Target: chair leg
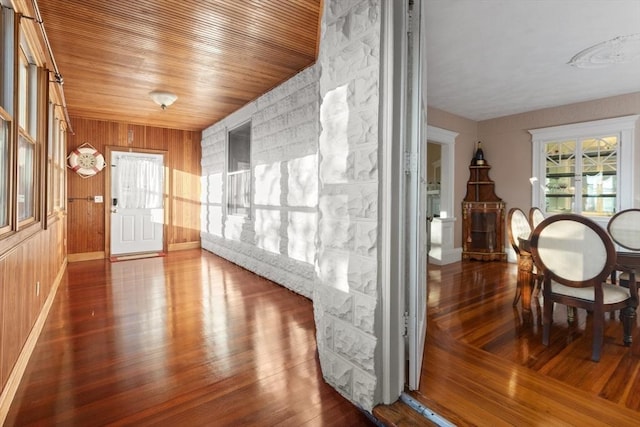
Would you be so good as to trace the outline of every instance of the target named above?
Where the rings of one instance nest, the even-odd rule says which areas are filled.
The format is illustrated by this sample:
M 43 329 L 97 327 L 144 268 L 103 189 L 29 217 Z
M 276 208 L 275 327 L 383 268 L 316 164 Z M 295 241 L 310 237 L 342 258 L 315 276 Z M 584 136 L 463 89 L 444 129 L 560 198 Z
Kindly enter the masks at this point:
M 515 306 L 516 306 L 521 296 L 521 292 L 522 292 L 520 284 L 518 284 L 518 286 L 516 288 L 516 292 L 512 305 Z
M 548 346 L 550 337 L 550 327 L 552 322 L 553 310 L 553 305 L 554 305 L 552 301 L 545 298 L 543 304 L 543 337 L 542 339 L 543 345 Z
M 599 310 L 594 310 L 593 315 L 593 335 L 592 356 L 592 360 L 596 362 L 600 361 L 600 356 L 603 343 L 604 339 L 604 313 Z
M 621 314 L 623 325 L 623 342 L 625 346 L 630 346 L 632 343 L 632 327 L 635 322 L 636 316 L 636 312 L 635 307 L 629 306 L 622 310 L 621 309 Z
M 540 294 L 541 292 L 542 282 L 542 278 L 541 276 L 537 276 L 534 280 L 534 290 L 532 296 L 533 299 L 537 298 Z

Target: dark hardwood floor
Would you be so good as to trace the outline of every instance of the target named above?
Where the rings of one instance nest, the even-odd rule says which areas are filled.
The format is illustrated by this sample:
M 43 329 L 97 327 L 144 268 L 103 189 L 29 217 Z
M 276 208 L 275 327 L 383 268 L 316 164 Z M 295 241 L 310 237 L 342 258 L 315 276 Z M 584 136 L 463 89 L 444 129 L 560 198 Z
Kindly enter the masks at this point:
M 584 310 L 578 310 L 576 322 L 571 326 L 567 321 L 566 307 L 555 306 L 550 347 L 543 346 L 541 340 L 542 331 L 540 305 L 534 300 L 531 315 L 525 316 L 520 306 L 512 307 L 516 278 L 516 264 L 469 261 L 440 267 L 429 265 L 428 330 L 420 390 L 412 393 L 413 397 L 458 425 L 496 426 L 501 425 L 591 425 L 640 426 L 640 323 L 636 318 L 631 348 L 622 345 L 622 326 L 617 316 L 608 317 L 601 362 L 591 362 L 591 319 Z
M 312 302 L 203 250 L 170 253 L 167 257 L 119 262 L 89 261 L 69 264 L 67 272 L 6 419 L 6 426 L 92 426 L 109 425 L 226 426 L 255 425 L 363 426 L 372 424 L 366 416 L 323 381 L 317 357 Z

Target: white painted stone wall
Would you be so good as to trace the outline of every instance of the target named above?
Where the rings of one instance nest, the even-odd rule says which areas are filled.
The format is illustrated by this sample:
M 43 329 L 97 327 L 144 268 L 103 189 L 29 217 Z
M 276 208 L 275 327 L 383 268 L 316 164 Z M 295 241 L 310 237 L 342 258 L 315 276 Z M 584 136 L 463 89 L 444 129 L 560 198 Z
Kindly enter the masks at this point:
M 318 131 L 318 80 L 316 68 L 311 66 L 283 84 L 203 132 L 202 151 L 202 247 L 300 294 L 311 297 L 316 275 L 314 268 L 316 256 L 318 185 L 317 175 Z M 225 204 L 225 169 L 227 132 L 247 120 L 251 119 L 252 208 L 250 218 L 226 215 Z
M 325 379 L 344 395 L 369 411 L 377 401 L 376 348 L 375 323 L 378 298 L 377 273 L 378 187 L 378 116 L 379 106 L 381 6 L 379 0 L 334 0 L 325 2 L 319 58 L 321 104 L 320 108 L 319 169 L 319 212 L 318 285 L 314 291 L 314 304 L 320 360 Z
M 381 9 L 380 0 L 325 0 L 319 59 L 315 66 L 304 71 L 236 113 L 204 131 L 202 145 L 203 230 L 201 234 L 203 247 L 313 300 L 320 362 L 325 380 L 351 401 L 370 411 L 379 400 L 376 324 L 378 293 L 378 131 Z M 253 183 L 251 219 L 227 216 L 224 209 L 225 187 L 226 132 L 246 118 L 252 119 L 252 149 L 251 156 Z

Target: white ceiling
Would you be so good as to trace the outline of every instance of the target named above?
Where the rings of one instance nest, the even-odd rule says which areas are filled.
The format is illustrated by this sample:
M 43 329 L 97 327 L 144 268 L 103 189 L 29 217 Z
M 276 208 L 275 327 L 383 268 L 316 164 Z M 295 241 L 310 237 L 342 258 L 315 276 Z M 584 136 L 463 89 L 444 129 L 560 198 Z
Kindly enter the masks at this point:
M 427 0 L 427 99 L 429 106 L 477 121 L 545 108 L 640 91 L 640 58 L 633 62 L 594 69 L 581 69 L 567 64 L 575 54 L 594 45 L 622 36 L 640 33 L 640 0 Z

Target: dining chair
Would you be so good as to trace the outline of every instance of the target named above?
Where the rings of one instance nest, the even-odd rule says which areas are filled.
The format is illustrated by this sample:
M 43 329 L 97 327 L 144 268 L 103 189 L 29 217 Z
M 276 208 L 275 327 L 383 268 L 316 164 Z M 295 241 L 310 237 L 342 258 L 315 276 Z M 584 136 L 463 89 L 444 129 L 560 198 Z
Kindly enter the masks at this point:
M 530 225 L 532 230 L 536 228 L 545 218 L 543 211 L 538 207 L 535 206 L 530 208 L 528 217 Z M 536 283 L 533 296 L 534 298 L 538 297 L 542 282 L 542 276 L 543 275 L 539 274 Z M 573 319 L 575 312 L 572 307 L 567 307 L 568 315 L 569 319 Z M 536 267 L 537 271 L 541 268 Z
M 633 291 L 637 293 L 635 283 L 626 288 L 604 282 L 616 265 L 616 254 L 614 244 L 604 229 L 588 218 L 573 214 L 558 214 L 545 219 L 534 229 L 531 240 L 531 252 L 536 263 L 543 271 L 543 345 L 549 345 L 554 303 L 585 309 L 593 316 L 593 327 L 592 360 L 599 362 L 604 338 L 605 313 L 621 309 L 623 328 L 623 343 L 628 347 L 631 343 L 631 332 L 632 320 L 635 316 L 634 300 L 631 296 Z
M 530 253 L 526 253 L 520 248 L 518 239 L 519 235 L 529 237 L 532 230 L 526 215 L 520 208 L 511 208 L 508 213 L 507 217 L 509 241 L 518 259 L 518 273 L 521 277 L 523 270 L 533 272 L 534 268 Z M 516 290 L 516 294 L 513 301 L 513 306 L 517 305 L 522 293 L 523 284 L 523 280 L 527 280 L 526 278 L 518 277 Z
M 531 207 L 529 211 L 529 222 L 531 226 L 532 229 L 535 229 L 540 222 L 542 222 L 545 218 L 545 216 L 543 212 L 540 208 L 536 207 Z
M 640 251 L 640 209 L 636 208 L 619 211 L 611 218 L 607 226 L 607 231 L 615 243 L 624 248 L 633 251 Z
M 614 243 L 629 251 L 636 252 L 640 252 L 640 209 L 635 208 L 620 211 L 611 218 L 607 226 L 607 230 Z M 630 272 L 618 265 L 610 277 L 613 284 L 619 281 L 621 285 L 628 286 Z M 640 281 L 640 274 L 635 278 Z M 617 270 L 621 273 L 617 276 Z

